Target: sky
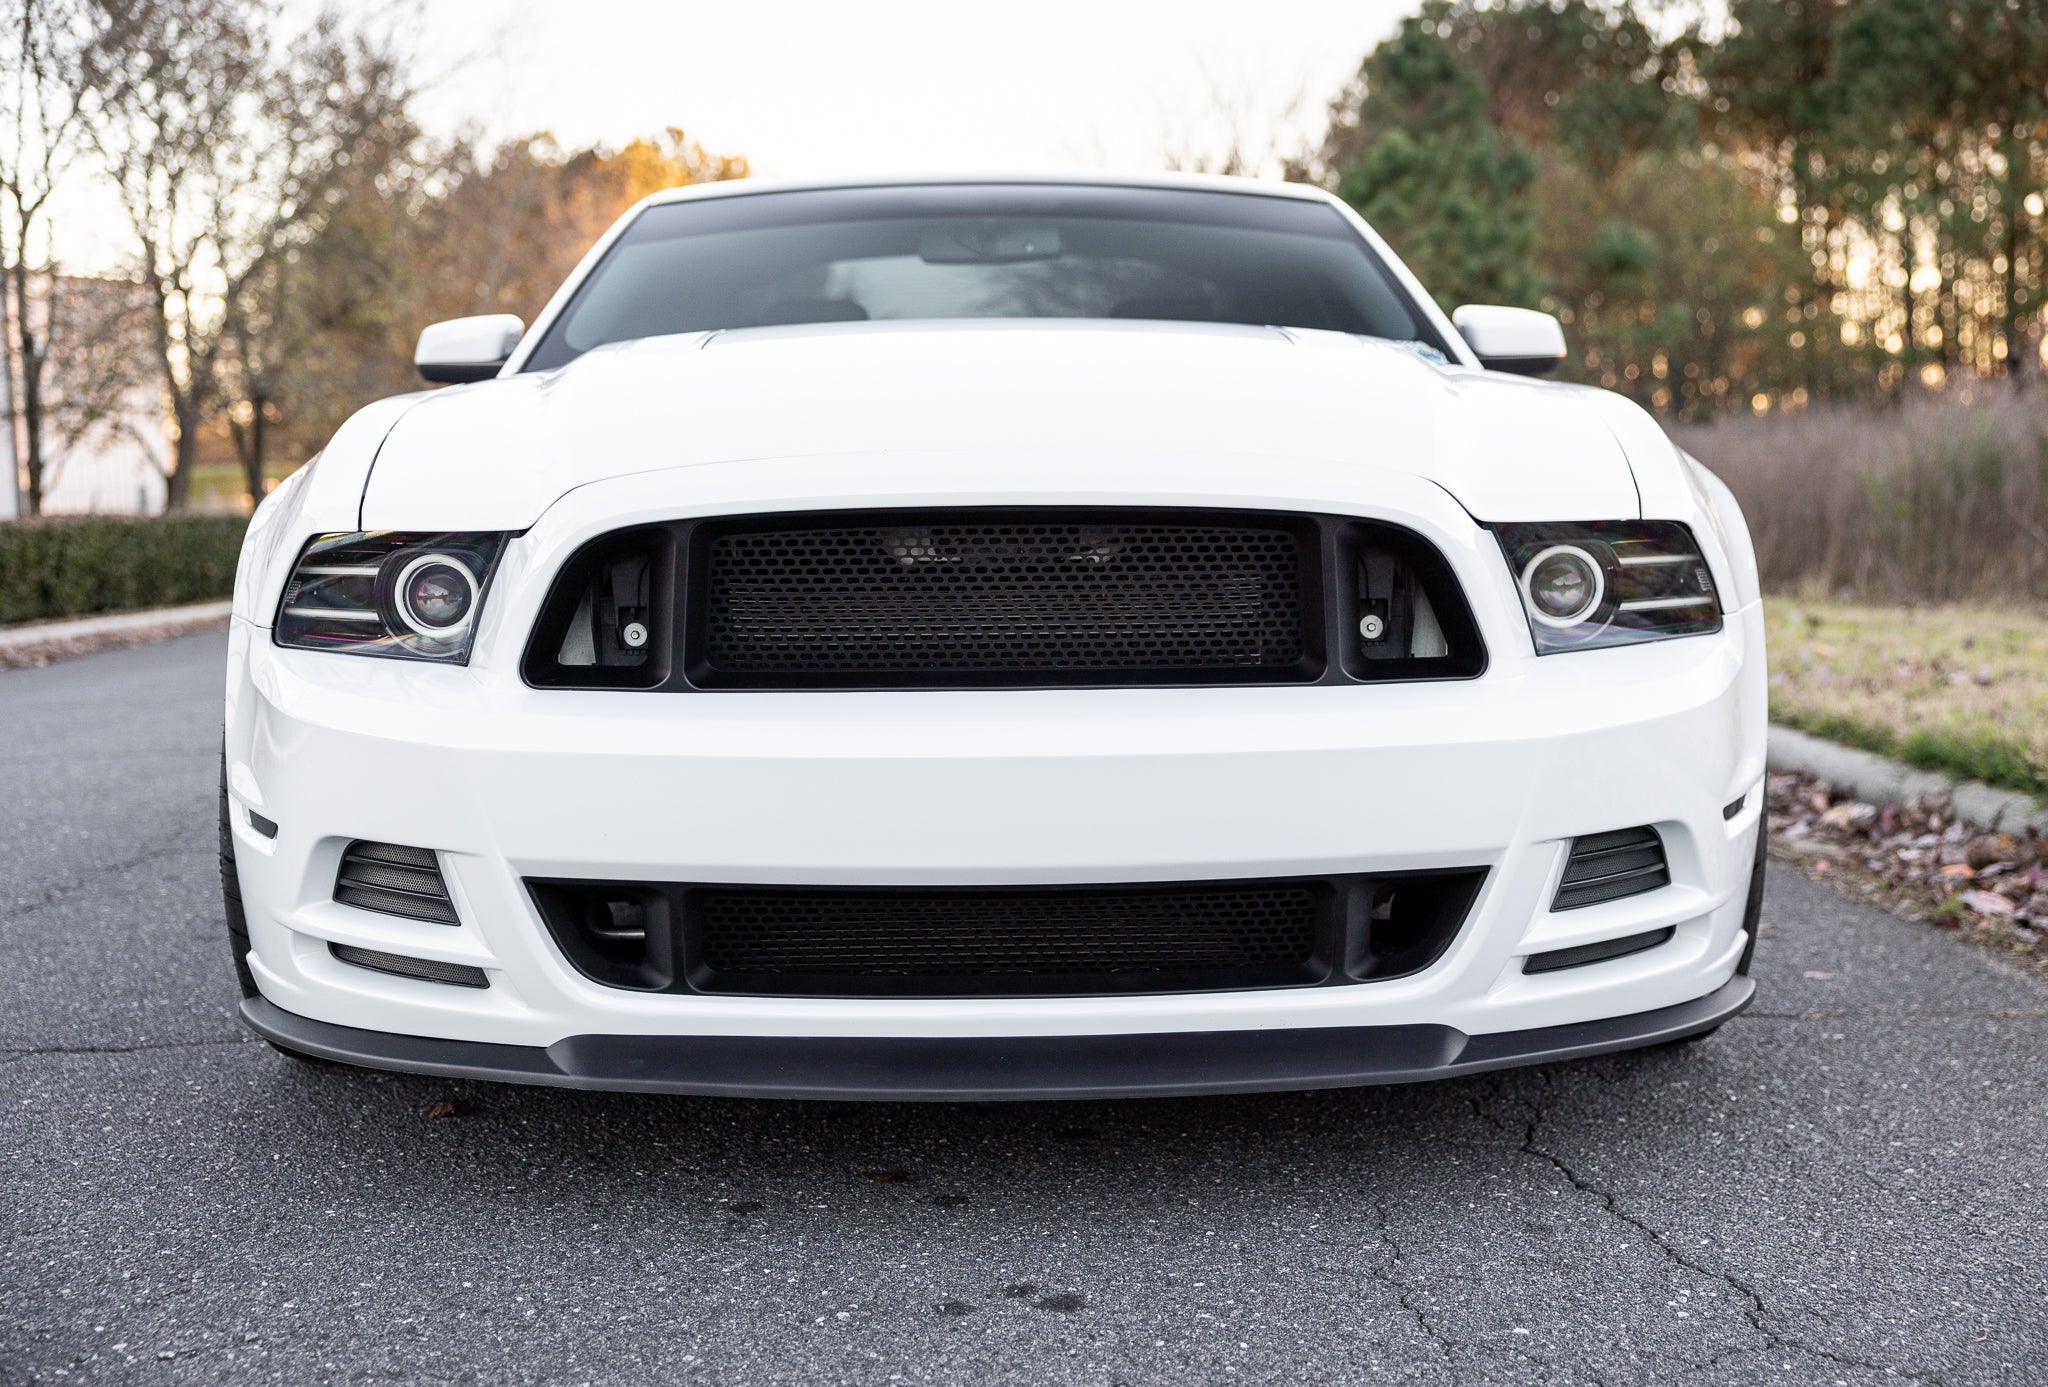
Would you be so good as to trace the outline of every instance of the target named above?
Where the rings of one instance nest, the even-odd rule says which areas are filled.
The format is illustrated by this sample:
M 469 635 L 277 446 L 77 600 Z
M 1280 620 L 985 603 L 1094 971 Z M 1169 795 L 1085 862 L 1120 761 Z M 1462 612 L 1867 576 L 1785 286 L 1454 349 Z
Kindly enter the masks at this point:
M 1249 152 L 1291 151 L 1322 130 L 1327 102 L 1415 0 L 950 0 L 868 0 L 864 3 L 724 0 L 423 0 L 415 50 L 436 81 L 421 109 L 431 129 L 470 128 L 498 138 L 546 129 L 569 144 L 624 141 L 675 124 L 716 152 L 745 154 L 761 176 L 796 177 L 930 170 L 1158 169 L 1175 157 L 1217 157 L 1237 139 Z
M 950 0 L 861 0 L 722 0 L 374 0 L 415 56 L 426 90 L 416 109 L 429 133 L 504 139 L 547 131 L 570 147 L 621 143 L 677 125 L 714 153 L 745 155 L 756 176 L 798 178 L 893 172 L 1212 169 L 1235 146 L 1276 176 L 1278 159 L 1313 144 L 1327 124 L 1327 108 L 1365 56 L 1420 0 Z M 133 240 L 112 189 L 97 179 L 69 187 L 51 207 L 70 269 L 115 274 L 132 258 Z M 310 21 L 329 0 L 284 0 L 285 27 Z

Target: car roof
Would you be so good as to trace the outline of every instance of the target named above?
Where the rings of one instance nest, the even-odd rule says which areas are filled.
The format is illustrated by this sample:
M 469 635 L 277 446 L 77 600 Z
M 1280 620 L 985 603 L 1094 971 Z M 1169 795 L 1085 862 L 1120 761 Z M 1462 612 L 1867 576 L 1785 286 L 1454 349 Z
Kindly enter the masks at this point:
M 1478 365 L 1447 315 L 1384 239 L 1337 196 L 1315 185 L 1197 173 L 1096 173 L 970 171 L 773 180 L 744 178 L 681 186 L 651 193 L 626 211 L 591 247 L 529 326 L 503 370 L 516 374 L 585 280 L 625 229 L 648 207 L 704 199 L 761 195 L 782 192 L 959 186 L 1078 187 L 1199 191 L 1315 202 L 1328 206 L 1349 222 L 1386 263 L 1458 363 Z
M 881 175 L 796 179 L 735 179 L 678 186 L 653 193 L 642 200 L 640 207 L 707 198 L 801 191 L 988 185 L 994 186 L 1087 187 L 1204 191 L 1326 202 L 1334 200 L 1328 192 L 1312 185 L 1198 173 L 1120 173 L 976 172 Z

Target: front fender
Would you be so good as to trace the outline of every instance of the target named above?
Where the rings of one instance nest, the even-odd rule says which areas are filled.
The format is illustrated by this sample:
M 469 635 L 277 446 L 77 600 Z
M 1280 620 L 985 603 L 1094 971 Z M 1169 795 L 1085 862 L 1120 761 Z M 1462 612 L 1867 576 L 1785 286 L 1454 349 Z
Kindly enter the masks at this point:
M 361 528 L 363 495 L 378 453 L 397 420 L 431 393 L 419 392 L 375 401 L 350 416 L 316 457 L 274 490 L 255 509 L 240 552 L 234 591 L 233 614 L 259 627 L 270 626 L 291 563 L 310 534 L 351 532 Z

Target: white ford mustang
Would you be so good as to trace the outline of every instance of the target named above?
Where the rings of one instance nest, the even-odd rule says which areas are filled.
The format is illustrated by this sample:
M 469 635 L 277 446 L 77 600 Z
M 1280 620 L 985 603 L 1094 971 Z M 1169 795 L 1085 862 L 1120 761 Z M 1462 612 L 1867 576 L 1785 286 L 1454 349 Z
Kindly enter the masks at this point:
M 1760 889 L 1765 677 L 1758 583 L 1745 525 L 1727 489 L 1617 395 L 1530 379 L 1565 351 L 1557 322 L 1524 310 L 1467 307 L 1448 321 L 1378 236 L 1318 190 L 1217 180 L 957 179 L 801 186 L 726 184 L 654 196 L 608 232 L 529 329 L 502 315 L 436 325 L 420 337 L 421 373 L 458 387 L 371 404 L 258 510 L 241 557 L 227 683 L 221 827 L 227 914 L 248 1024 L 286 1051 L 382 1068 L 584 1088 L 835 1098 L 1035 1098 L 1301 1088 L 1419 1080 L 1702 1036 L 1747 1004 Z

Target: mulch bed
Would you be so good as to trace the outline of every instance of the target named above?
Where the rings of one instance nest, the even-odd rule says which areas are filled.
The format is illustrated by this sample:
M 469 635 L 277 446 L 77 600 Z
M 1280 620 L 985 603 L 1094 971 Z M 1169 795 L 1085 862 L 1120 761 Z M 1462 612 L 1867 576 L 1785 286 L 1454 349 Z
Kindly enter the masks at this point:
M 1956 818 L 1947 795 L 1917 797 L 1905 803 L 1870 804 L 1839 793 L 1825 781 L 1802 773 L 1773 773 L 1768 780 L 1768 819 L 1775 856 L 1802 864 L 1809 874 L 1909 918 L 1950 929 L 2048 970 L 2048 841 L 2030 834 L 1986 832 Z

